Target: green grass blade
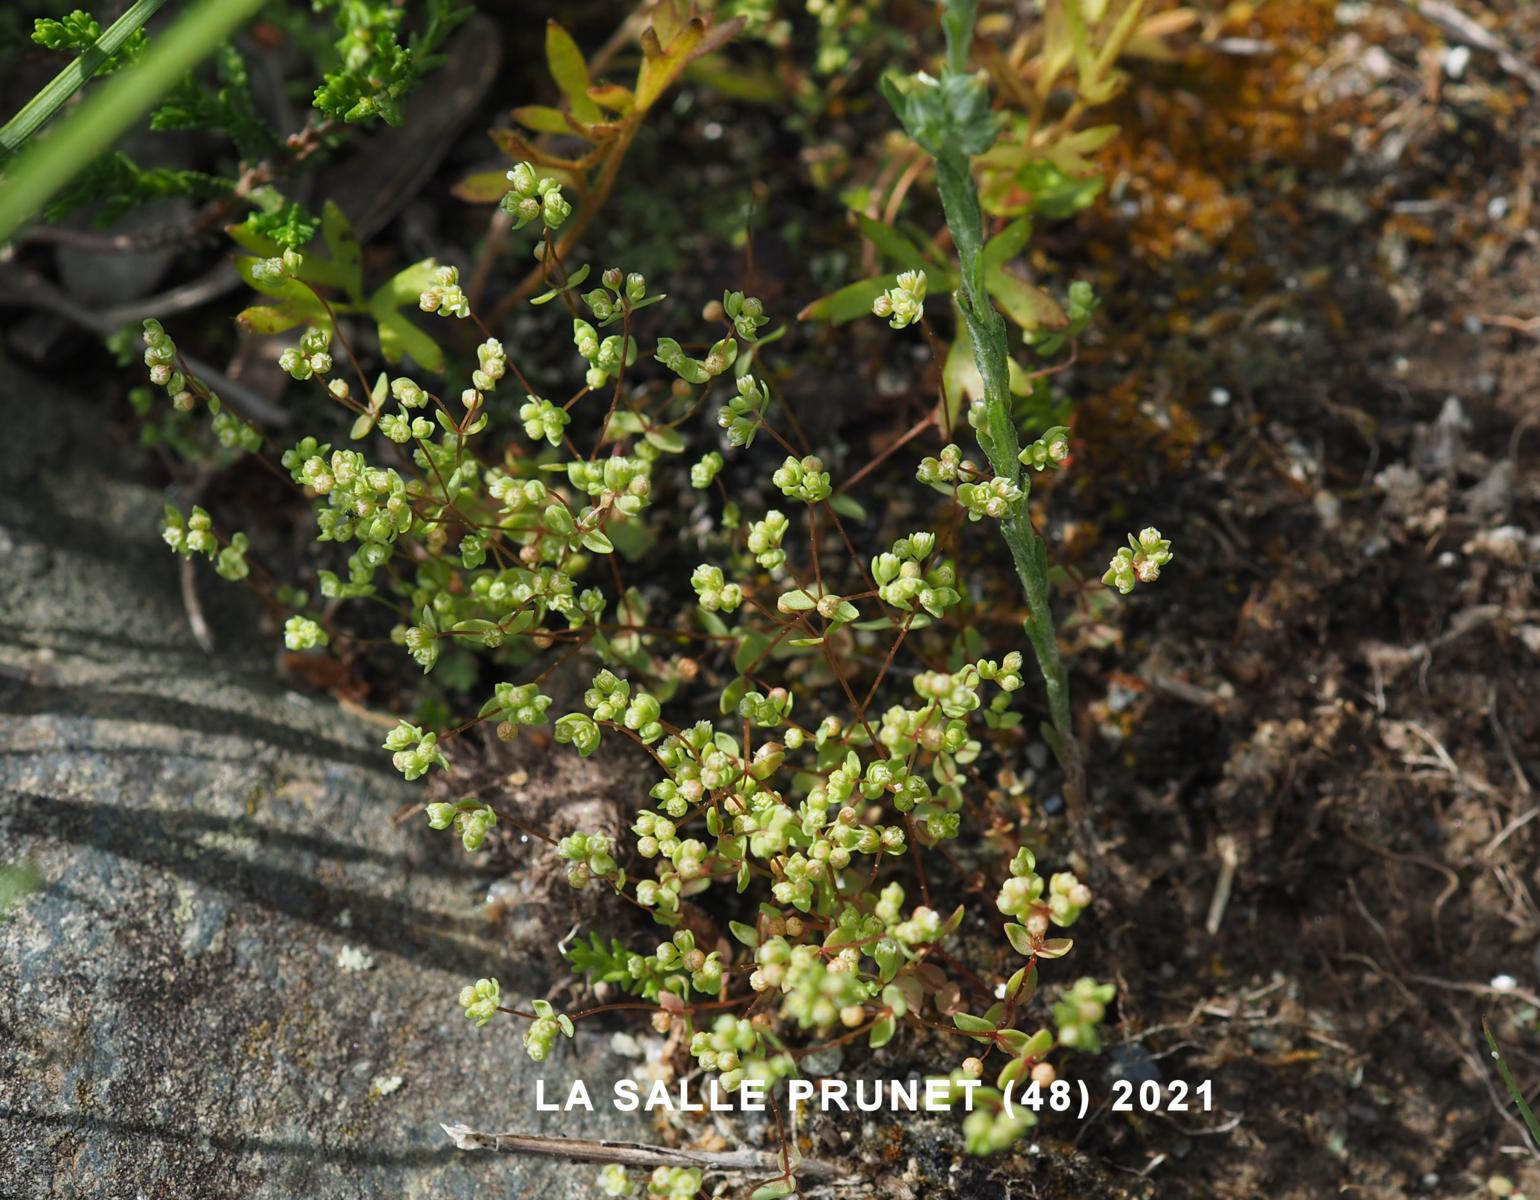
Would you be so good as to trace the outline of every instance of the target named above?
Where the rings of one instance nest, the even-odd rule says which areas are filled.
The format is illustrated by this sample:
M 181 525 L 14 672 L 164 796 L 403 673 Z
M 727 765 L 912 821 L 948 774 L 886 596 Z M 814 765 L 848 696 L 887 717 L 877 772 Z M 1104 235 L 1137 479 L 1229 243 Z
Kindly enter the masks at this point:
M 53 116 L 64 103 L 92 77 L 163 4 L 166 0 L 137 0 L 134 4 L 100 36 L 94 45 L 85 51 L 63 69 L 0 129 L 0 156 L 16 151 Z
M 1503 1056 L 1486 1020 L 1482 1020 L 1482 1028 L 1501 1077 L 1511 1095 L 1537 1149 L 1540 1149 L 1540 1123 L 1519 1088 Z
M 238 29 L 261 7 L 265 0 L 205 0 L 154 41 L 139 62 L 118 72 L 45 138 L 39 139 L 10 164 L 6 180 L 0 184 L 0 243 L 38 213 L 50 198 L 98 155 L 107 150 L 175 84 Z

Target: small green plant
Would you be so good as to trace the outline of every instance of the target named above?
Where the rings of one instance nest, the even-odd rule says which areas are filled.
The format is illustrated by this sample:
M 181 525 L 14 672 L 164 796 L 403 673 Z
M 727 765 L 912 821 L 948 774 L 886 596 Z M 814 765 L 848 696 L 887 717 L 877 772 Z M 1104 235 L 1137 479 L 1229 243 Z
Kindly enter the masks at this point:
M 425 803 L 426 823 L 476 853 L 506 828 L 525 834 L 563 866 L 571 887 L 600 889 L 660 927 L 650 947 L 599 929 L 567 951 L 575 969 L 634 998 L 565 1015 L 540 998 L 516 1008 L 493 978 L 464 987 L 459 1004 L 477 1026 L 504 1014 L 526 1022 L 526 1051 L 542 1060 L 590 1016 L 640 1005 L 728 1090 L 794 1077 L 807 1054 L 858 1040 L 882 1048 L 904 1027 L 964 1042 L 949 1091 L 993 1073 L 964 1129 L 969 1148 L 982 1154 L 1009 1146 L 1034 1120 L 1005 1102 L 1006 1088 L 1053 1082 L 1050 1054 L 1096 1050 L 1112 987 L 1082 978 L 1052 1008 L 1057 1031 L 1029 1020 L 1041 964 L 1062 958 L 1094 896 L 1072 869 L 1043 872 L 985 773 L 1019 745 L 1025 661 L 1015 644 L 996 654 L 979 628 L 1001 595 L 965 563 L 961 536 L 971 521 L 999 522 L 1027 607 L 1025 630 L 1047 690 L 1049 737 L 1077 803 L 1084 782 L 1051 611 L 1047 551 L 1026 507 L 1033 472 L 1066 468 L 1070 432 L 1056 423 L 1024 435 L 1011 401 L 1005 323 L 989 300 L 987 245 L 969 158 L 988 148 L 996 129 L 982 81 L 967 71 L 974 4 L 946 8 L 947 70 L 889 88 L 910 133 L 932 152 L 958 258 L 956 305 L 984 388 L 966 412 L 984 461 L 970 461 L 955 441 L 850 471 L 840 446 L 808 443 L 770 359 L 783 332 L 759 298 L 729 289 L 697 328 L 681 328 L 642 275 L 612 266 L 587 293 L 565 259 L 566 186 L 531 160 L 506 172 L 504 209 L 540 233 L 539 256 L 559 284 L 530 302 L 570 338 L 573 387 L 566 399 L 536 393 L 513 345 L 493 334 L 449 264 L 419 263 L 366 291 L 356 241 L 331 206 L 297 246 L 245 229 L 242 274 L 275 303 L 246 310 L 244 323 L 274 330 L 306 326 L 279 360 L 290 377 L 346 411 L 352 423 L 276 446 L 245 425 L 230 434 L 232 450 L 259 456 L 312 506 L 321 564 L 310 587 L 277 587 L 239 534 L 223 535 L 209 513 L 167 510 L 166 540 L 177 553 L 205 556 L 270 599 L 290 653 L 365 651 L 349 613 L 363 607 L 393 613 L 392 643 L 475 717 L 401 720 L 382 743 L 403 778 L 457 785 L 456 760 L 476 754 L 471 728 L 508 742 L 537 727 L 582 757 L 624 746 L 649 772 L 623 828 L 581 828 L 556 839 L 480 793 Z M 933 884 L 938 871 L 954 876 L 954 847 L 990 869 L 998 959 L 969 968 L 956 947 L 969 908 Z M 158 322 L 145 323 L 149 376 L 178 413 L 224 414 Z M 916 499 L 914 529 L 868 517 L 846 488 L 888 461 Z M 865 302 L 898 326 L 923 322 L 928 274 L 915 271 Z M 640 589 L 625 576 L 666 537 L 687 554 L 667 588 Z M 431 318 L 476 330 L 475 362 L 451 363 L 418 323 Z M 1150 580 L 1170 558 L 1170 544 L 1149 529 L 1132 542 L 1126 570 Z M 554 670 L 577 658 L 589 683 L 578 704 L 562 705 L 545 689 Z M 689 905 L 722 913 L 732 946 L 709 944 L 685 924 Z M 384 367 L 345 339 L 343 312 L 373 319 Z M 692 1195 L 700 1174 L 666 1169 L 647 1182 L 651 1195 Z M 760 1195 L 794 1191 L 792 1167 Z M 683 598 L 677 610 L 654 612 L 660 593 Z M 539 306 L 560 296 L 568 314 Z

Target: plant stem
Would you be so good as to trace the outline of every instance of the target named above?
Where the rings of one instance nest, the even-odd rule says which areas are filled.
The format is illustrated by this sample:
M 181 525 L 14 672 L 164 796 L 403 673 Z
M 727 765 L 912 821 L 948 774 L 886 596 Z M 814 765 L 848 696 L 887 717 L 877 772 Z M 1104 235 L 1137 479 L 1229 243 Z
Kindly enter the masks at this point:
M 97 41 L 66 66 L 0 129 L 0 156 L 17 150 L 62 107 L 67 100 L 94 75 L 163 4 L 166 0 L 137 0 L 124 14 L 101 34 Z
M 571 1162 L 620 1163 L 627 1167 L 691 1166 L 713 1171 L 779 1174 L 784 1168 L 777 1155 L 745 1150 L 714 1152 L 684 1150 L 620 1141 L 600 1141 L 506 1133 L 489 1133 L 473 1130 L 462 1124 L 440 1126 L 458 1149 L 550 1156 Z M 855 1181 L 839 1165 L 815 1159 L 802 1159 L 793 1166 L 796 1175 L 815 1182 Z
M 1011 412 L 1008 343 L 1005 322 L 985 291 L 983 216 L 968 156 L 949 140 L 933 151 L 939 194 L 961 267 L 962 289 L 958 302 L 972 340 L 974 358 L 983 383 L 983 420 L 975 432 L 995 475 L 1016 485 L 1021 492 L 1000 525 L 1028 604 L 1029 617 L 1024 626 L 1044 680 L 1052 727 L 1051 742 L 1064 773 L 1064 793 L 1071 820 L 1078 824 L 1083 816 L 1085 789 L 1084 765 L 1071 717 L 1066 669 L 1060 655 L 1053 620 L 1046 544 L 1033 528 L 1029 507 L 1030 479 L 1024 476 L 1018 458 L 1020 443 Z M 948 44 L 948 74 L 965 73 L 978 0 L 948 0 L 943 22 Z
M 50 198 L 100 153 L 104 152 L 174 85 L 251 17 L 265 0 L 205 0 L 152 43 L 140 61 L 118 73 L 76 110 L 47 138 L 28 148 L 0 187 L 0 243 L 37 214 Z
M 1540 1151 L 1540 1124 L 1513 1076 L 1485 1019 L 1482 1020 L 1482 1028 L 1493 1058 L 1497 1065 L 1498 1071 L 1524 1122 L 1534 1143 L 1535 1150 Z

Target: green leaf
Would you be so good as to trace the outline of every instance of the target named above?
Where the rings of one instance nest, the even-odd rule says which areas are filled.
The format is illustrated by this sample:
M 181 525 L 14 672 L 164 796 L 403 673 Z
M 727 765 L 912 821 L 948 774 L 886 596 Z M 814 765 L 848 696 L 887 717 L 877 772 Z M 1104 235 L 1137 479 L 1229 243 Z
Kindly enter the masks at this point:
M 377 304 L 394 309 L 409 304 L 416 304 L 422 292 L 435 283 L 435 276 L 440 266 L 436 259 L 429 258 L 406 267 L 377 289 L 370 297 L 369 302 L 371 307 Z
M 983 251 L 983 260 L 986 272 L 1000 268 L 1021 254 L 1030 240 L 1032 229 L 1030 219 L 1023 217 L 1009 223 L 1002 231 L 987 242 Z
M 705 33 L 704 22 L 694 18 L 674 32 L 665 48 L 661 43 L 659 33 L 654 25 L 645 29 L 640 39 L 643 52 L 643 61 L 637 77 L 635 93 L 636 108 L 645 113 L 671 87 L 700 46 Z
M 719 702 L 719 709 L 721 713 L 726 714 L 735 712 L 739 701 L 748 690 L 749 682 L 746 678 L 740 676 L 730 682 L 721 694 Z
M 1014 1055 L 1020 1053 L 1028 1043 L 1030 1037 L 1024 1031 L 1013 1029 L 1004 1029 L 997 1032 L 997 1041 L 1005 1049 Z
M 1038 957 L 1045 959 L 1057 959 L 1069 953 L 1073 945 L 1073 940 L 1069 938 L 1047 939 L 1037 951 Z
M 308 307 L 296 302 L 287 302 L 277 305 L 263 305 L 248 307 L 236 315 L 236 321 L 242 328 L 261 334 L 274 334 L 282 332 L 303 323 L 325 323 L 317 319 L 326 317 L 324 311 L 312 296 L 312 304 Z
M 388 362 L 395 363 L 409 355 L 422 369 L 431 373 L 443 372 L 445 362 L 443 350 L 434 339 L 400 312 L 390 309 L 382 309 L 371 305 L 371 314 L 376 321 L 382 353 Z
M 1015 923 L 1007 923 L 1004 927 L 1008 939 L 1013 948 L 1020 954 L 1029 957 L 1034 953 L 1029 932 L 1022 925 Z
M 1006 989 L 1006 997 L 1020 1006 L 1029 1003 L 1035 994 L 1038 976 L 1035 963 L 1027 967 L 1019 968 L 1011 977 Z
M 853 212 L 854 220 L 861 234 L 875 246 L 887 258 L 894 261 L 904 268 L 918 268 L 924 266 L 927 260 L 923 251 L 912 241 L 893 227 L 860 212 Z
M 619 85 L 607 84 L 592 86 L 588 89 L 588 96 L 602 107 L 624 115 L 634 106 L 635 98 L 631 90 Z
M 974 1034 L 993 1033 L 995 1029 L 994 1022 L 966 1013 L 955 1013 L 952 1018 L 957 1028 L 965 1033 Z
M 998 303 L 1007 316 L 1023 330 L 1030 332 L 1042 327 L 1061 328 L 1067 325 L 1068 319 L 1056 301 L 1044 291 L 1027 283 L 997 266 L 985 269 L 985 285 L 988 292 Z
M 498 202 L 510 190 L 505 170 L 494 170 L 473 173 L 464 177 L 452 186 L 450 190 L 454 197 L 464 202 L 474 204 L 486 204 Z
M 357 303 L 362 301 L 362 252 L 356 235 L 344 212 L 329 198 L 325 203 L 322 214 L 322 233 L 342 286 Z
M 770 638 L 757 631 L 749 630 L 742 633 L 734 658 L 734 667 L 740 674 L 745 674 L 760 661 L 770 644 Z
M 534 132 L 556 135 L 582 136 L 582 123 L 576 123 L 575 113 L 572 119 L 558 109 L 539 105 L 529 105 L 515 108 L 511 115 L 522 125 Z M 508 190 L 505 183 L 504 191 Z
M 265 236 L 249 227 L 249 223 L 237 223 L 225 227 L 226 234 L 241 247 L 262 258 L 268 258 L 280 255 L 285 247 L 273 239 Z
M 893 273 L 850 284 L 809 304 L 798 315 L 798 319 L 804 321 L 825 321 L 837 326 L 871 314 L 873 301 L 886 290 L 896 285 L 897 275 Z
M 777 605 L 781 612 L 792 613 L 806 611 L 813 609 L 818 601 L 804 589 L 795 589 L 784 593 L 778 598 Z
M 614 543 L 601 531 L 595 529 L 585 532 L 581 540 L 582 545 L 593 553 L 602 554 L 609 554 L 614 552 Z
M 585 123 L 593 123 L 602 119 L 602 113 L 589 92 L 591 82 L 586 61 L 580 49 L 569 33 L 554 20 L 549 20 L 546 29 L 545 49 L 548 69 L 568 102 L 574 117 Z
M 869 1046 L 873 1049 L 879 1049 L 889 1043 L 896 1032 L 897 1023 L 893 1015 L 886 1015 L 878 1020 L 874 1025 L 869 1036 Z
M 646 431 L 644 436 L 646 441 L 661 451 L 671 454 L 679 454 L 685 450 L 686 444 L 684 439 L 677 429 L 667 428 L 653 428 Z
M 739 922 L 729 920 L 729 928 L 734 937 L 741 943 L 752 950 L 760 945 L 760 935 L 755 927 Z
M 865 520 L 867 515 L 866 510 L 860 504 L 847 494 L 840 493 L 832 497 L 829 502 L 830 507 L 840 515 L 855 520 Z

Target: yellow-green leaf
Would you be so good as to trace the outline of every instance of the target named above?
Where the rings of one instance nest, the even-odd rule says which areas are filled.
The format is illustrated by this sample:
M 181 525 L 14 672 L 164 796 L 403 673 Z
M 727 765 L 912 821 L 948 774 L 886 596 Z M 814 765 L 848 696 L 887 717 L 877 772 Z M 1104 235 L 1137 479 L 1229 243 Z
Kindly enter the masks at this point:
M 804 321 L 817 320 L 839 325 L 871 314 L 872 303 L 882 292 L 896 284 L 896 274 L 889 274 L 850 284 L 809 304 L 797 316 Z
M 350 222 L 337 204 L 329 198 L 325 203 L 322 216 L 322 233 L 342 286 L 356 302 L 362 299 L 362 255 L 360 245 Z
M 634 106 L 635 97 L 630 89 L 619 85 L 594 85 L 588 89 L 588 95 L 595 103 L 604 108 L 622 114 L 626 113 Z
M 546 31 L 546 56 L 551 75 L 567 100 L 573 114 L 579 121 L 587 123 L 599 120 L 601 115 L 597 106 L 588 93 L 591 83 L 585 57 L 569 33 L 554 20 L 549 20 Z
M 455 197 L 465 202 L 475 204 L 496 203 L 508 192 L 509 186 L 505 171 L 494 170 L 474 173 L 463 178 L 451 187 L 451 192 Z
M 986 271 L 986 288 L 1008 317 L 1025 331 L 1033 331 L 1041 327 L 1062 328 L 1067 324 L 1067 318 L 1057 303 L 1046 293 L 1000 268 Z
M 648 110 L 674 82 L 693 56 L 705 33 L 705 24 L 697 18 L 683 25 L 665 46 L 660 42 L 658 33 L 651 28 L 644 31 L 641 40 L 644 57 L 637 79 L 636 92 L 637 107 L 642 111 Z
M 555 108 L 539 105 L 527 105 L 514 108 L 512 115 L 520 124 L 537 133 L 574 136 L 587 136 L 580 123 L 575 123 L 576 113 L 570 120 L 568 115 Z
M 308 321 L 312 322 L 323 313 L 318 303 L 308 308 L 296 302 L 287 302 L 277 305 L 248 307 L 237 315 L 236 323 L 243 328 L 261 334 L 273 334 L 281 332 Z

